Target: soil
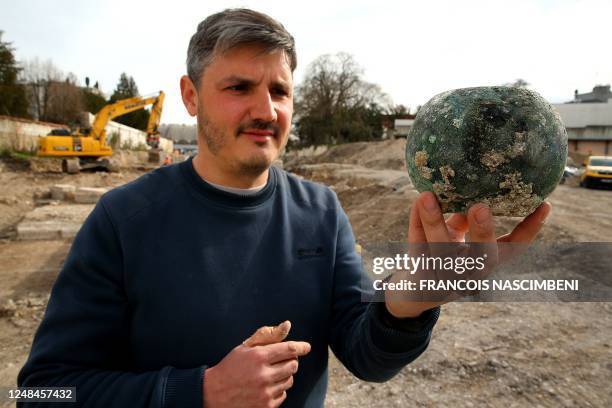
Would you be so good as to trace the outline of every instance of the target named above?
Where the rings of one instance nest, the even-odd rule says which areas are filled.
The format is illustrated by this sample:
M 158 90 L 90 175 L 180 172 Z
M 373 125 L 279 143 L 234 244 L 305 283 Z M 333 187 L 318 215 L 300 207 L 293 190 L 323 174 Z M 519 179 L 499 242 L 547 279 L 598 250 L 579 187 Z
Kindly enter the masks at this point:
M 567 406 L 600 407 L 612 406 L 612 389 L 609 384 L 612 373 L 612 303 L 476 303 L 460 302 L 444 306 L 427 351 L 390 381 L 380 384 L 364 382 L 354 378 L 330 352 L 330 378 L 326 407 L 483 406 L 502 407 L 536 406 L 547 407 Z M 66 175 L 44 165 L 4 158 L 0 163 L 0 267 L 0 386 L 14 386 L 17 373 L 27 358 L 34 333 L 42 317 L 51 287 L 70 248 L 71 240 L 16 241 L 15 226 L 26 214 L 44 201 L 45 195 L 53 184 L 69 184 L 92 187 L 110 187 L 123 184 L 145 173 L 144 169 L 136 167 L 122 168 L 120 173 L 82 173 L 78 175 Z M 410 205 L 417 196 L 403 166 L 403 140 L 373 143 L 355 143 L 308 154 L 288 153 L 284 159 L 285 168 L 307 178 L 327 184 L 336 191 L 349 217 L 358 242 L 405 241 Z M 612 229 L 612 191 L 579 189 L 575 179 L 557 188 L 549 198 L 554 210 L 537 239 L 543 242 L 609 242 Z M 497 223 L 499 234 L 510 231 L 519 220 L 499 217 Z

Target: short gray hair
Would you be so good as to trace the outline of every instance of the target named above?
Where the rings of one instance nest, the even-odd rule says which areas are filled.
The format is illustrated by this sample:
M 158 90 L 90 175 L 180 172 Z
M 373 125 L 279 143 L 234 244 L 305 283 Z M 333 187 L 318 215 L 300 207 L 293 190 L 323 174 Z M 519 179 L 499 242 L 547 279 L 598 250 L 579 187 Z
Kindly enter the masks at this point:
M 265 46 L 268 51 L 283 50 L 287 56 L 292 73 L 297 65 L 297 59 L 294 39 L 280 23 L 266 14 L 243 8 L 227 9 L 209 16 L 198 25 L 196 33 L 191 37 L 187 54 L 187 73 L 192 82 L 199 88 L 200 79 L 204 70 L 212 61 L 215 55 L 224 53 L 240 45 L 249 44 L 259 44 Z

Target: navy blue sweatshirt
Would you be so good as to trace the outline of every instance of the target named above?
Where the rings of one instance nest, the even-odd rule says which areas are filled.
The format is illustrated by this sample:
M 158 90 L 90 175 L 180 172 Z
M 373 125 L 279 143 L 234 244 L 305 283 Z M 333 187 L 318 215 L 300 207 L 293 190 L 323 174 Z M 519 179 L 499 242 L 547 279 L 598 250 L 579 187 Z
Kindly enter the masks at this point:
M 260 327 L 290 320 L 293 325 L 288 339 L 310 342 L 311 352 L 300 360 L 300 366 L 283 407 L 323 407 L 327 384 L 328 346 L 354 375 L 368 381 L 386 381 L 426 349 L 439 312 L 436 308 L 415 319 L 393 319 L 383 305 L 362 301 L 364 274 L 350 224 L 334 193 L 324 186 L 305 181 L 273 167 L 265 187 L 255 195 L 243 196 L 222 191 L 202 181 L 189 161 L 156 170 L 104 195 L 81 228 L 52 290 L 46 313 L 36 334 L 29 359 L 18 375 L 18 386 L 76 386 L 77 405 L 96 407 L 202 407 L 204 368 L 214 365 Z

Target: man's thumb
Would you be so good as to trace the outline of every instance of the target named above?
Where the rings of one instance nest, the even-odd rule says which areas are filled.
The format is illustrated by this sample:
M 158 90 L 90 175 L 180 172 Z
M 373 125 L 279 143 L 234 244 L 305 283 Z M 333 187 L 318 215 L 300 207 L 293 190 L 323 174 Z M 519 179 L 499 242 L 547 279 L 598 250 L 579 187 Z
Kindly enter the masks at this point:
M 252 335 L 248 339 L 243 342 L 243 345 L 251 347 L 262 345 L 266 345 L 271 344 L 282 342 L 287 336 L 291 328 L 291 325 L 290 321 L 286 321 L 276 326 L 265 326 L 260 328 Z

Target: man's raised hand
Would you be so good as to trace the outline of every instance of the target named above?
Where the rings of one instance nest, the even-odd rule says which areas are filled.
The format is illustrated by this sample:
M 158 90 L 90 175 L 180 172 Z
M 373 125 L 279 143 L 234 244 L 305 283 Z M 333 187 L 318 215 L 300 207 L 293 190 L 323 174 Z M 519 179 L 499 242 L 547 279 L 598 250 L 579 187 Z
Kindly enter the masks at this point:
M 298 371 L 298 358 L 310 353 L 310 343 L 297 341 L 283 341 L 287 336 L 291 327 L 290 322 L 286 321 L 277 326 L 271 327 L 262 327 L 240 345 L 236 347 L 215 366 L 207 369 L 204 378 L 204 407 L 278 407 L 288 397 L 286 392 L 293 384 L 293 375 Z
M 485 204 L 477 204 L 471 207 L 466 214 L 453 214 L 446 221 L 435 196 L 432 192 L 422 192 L 411 207 L 408 237 L 409 247 L 422 248 L 418 244 L 427 245 L 432 255 L 436 255 L 436 251 L 442 251 L 448 248 L 436 244 L 465 242 L 466 233 L 469 233 L 469 241 L 476 244 L 479 251 L 486 251 L 488 257 L 487 262 L 491 267 L 499 262 L 503 262 L 517 255 L 533 241 L 540 230 L 551 210 L 551 205 L 547 202 L 542 203 L 533 213 L 526 217 L 508 234 L 497 238 L 495 234 L 495 224 L 490 210 Z M 386 294 L 386 307 L 391 314 L 397 317 L 416 317 L 426 310 L 447 302 L 448 301 L 406 301 L 398 300 Z M 400 279 L 402 274 L 397 274 L 392 281 Z M 501 243 L 506 244 L 525 244 L 523 245 L 507 245 L 497 246 Z

